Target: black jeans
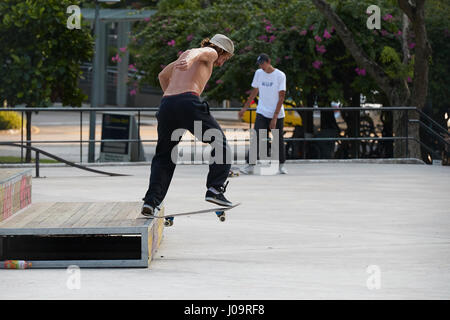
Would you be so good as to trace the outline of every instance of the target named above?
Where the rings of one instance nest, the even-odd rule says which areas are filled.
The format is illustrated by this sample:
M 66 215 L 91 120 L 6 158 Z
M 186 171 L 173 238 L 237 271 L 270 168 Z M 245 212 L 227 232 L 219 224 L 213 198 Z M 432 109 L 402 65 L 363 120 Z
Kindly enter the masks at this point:
M 223 155 L 223 159 L 219 161 L 210 162 L 206 186 L 217 188 L 223 186 L 228 176 L 231 165 L 231 150 L 228 145 L 224 134 L 218 123 L 210 114 L 208 103 L 200 101 L 199 97 L 190 93 L 185 93 L 171 96 L 163 97 L 158 112 L 156 116 L 158 121 L 158 140 L 155 154 L 152 160 L 149 187 L 143 200 L 146 202 L 156 206 L 160 204 L 165 197 L 174 173 L 178 153 L 177 146 L 182 136 L 177 134 L 176 139 L 172 139 L 172 133 L 178 129 L 183 129 L 188 130 L 193 134 L 200 135 L 200 132 L 194 132 L 194 121 L 199 121 L 201 124 L 201 136 L 195 136 L 201 141 L 211 144 L 212 148 L 211 157 L 215 157 L 216 149 L 220 148 L 217 153 Z M 210 139 L 204 132 L 213 128 L 214 139 Z
M 256 143 L 257 159 L 259 159 L 259 151 L 260 147 L 259 143 L 262 132 L 259 131 L 262 129 L 267 129 L 267 139 L 268 137 L 268 133 L 270 130 L 270 126 L 271 118 L 267 118 L 257 112 L 254 127 L 255 132 L 256 130 L 256 137 L 250 141 L 252 144 Z M 276 123 L 276 127 L 279 131 L 279 142 L 278 140 L 279 148 L 279 157 L 278 159 L 280 164 L 285 163 L 286 158 L 285 149 L 284 139 L 283 135 L 284 125 L 284 118 L 279 118 Z M 248 153 L 247 152 L 246 157 L 247 164 L 251 161 Z

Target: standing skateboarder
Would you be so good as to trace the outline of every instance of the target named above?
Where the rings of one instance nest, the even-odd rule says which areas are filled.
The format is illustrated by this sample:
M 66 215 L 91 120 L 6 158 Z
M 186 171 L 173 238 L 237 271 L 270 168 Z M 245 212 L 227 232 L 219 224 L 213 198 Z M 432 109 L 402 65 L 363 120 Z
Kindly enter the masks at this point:
M 283 136 L 283 127 L 285 114 L 283 104 L 286 91 L 286 78 L 285 73 L 271 65 L 271 60 L 267 54 L 263 53 L 257 57 L 257 63 L 260 67 L 255 73 L 251 86 L 252 90 L 246 102 L 243 107 L 239 112 L 239 117 L 241 118 L 259 92 L 259 99 L 257 107 L 254 128 L 256 132 L 256 141 L 251 142 L 256 144 L 259 151 L 259 138 L 261 129 L 270 130 L 279 129 L 279 173 L 283 174 L 287 174 L 287 170 L 284 165 L 285 161 L 285 148 Z M 252 174 L 254 169 L 254 165 L 249 163 L 249 155 L 246 160 L 249 164 L 240 171 L 247 174 Z
M 213 129 L 221 135 L 215 136 L 214 145 L 220 147 L 224 157 L 231 152 L 224 134 L 218 123 L 210 113 L 207 102 L 202 102 L 199 98 L 212 74 L 213 67 L 221 67 L 234 53 L 234 43 L 227 37 L 217 33 L 212 39 L 205 38 L 201 44 L 201 48 L 196 48 L 185 51 L 178 59 L 165 67 L 159 74 L 159 81 L 164 94 L 156 116 L 158 121 L 158 140 L 155 154 L 152 161 L 149 188 L 145 195 L 141 213 L 146 216 L 153 215 L 155 208 L 164 200 L 176 166 L 176 159 L 171 159 L 172 151 L 178 144 L 180 139 L 173 141 L 172 134 L 176 129 L 185 129 L 194 134 L 194 121 L 201 121 L 202 137 L 195 137 L 203 142 L 213 143 L 203 138 L 206 130 Z M 226 181 L 231 165 L 227 160 L 210 162 L 207 179 L 205 200 L 223 206 L 230 206 L 233 204 L 225 198 L 224 194 L 227 185 Z M 215 151 L 214 147 L 210 156 L 215 157 Z

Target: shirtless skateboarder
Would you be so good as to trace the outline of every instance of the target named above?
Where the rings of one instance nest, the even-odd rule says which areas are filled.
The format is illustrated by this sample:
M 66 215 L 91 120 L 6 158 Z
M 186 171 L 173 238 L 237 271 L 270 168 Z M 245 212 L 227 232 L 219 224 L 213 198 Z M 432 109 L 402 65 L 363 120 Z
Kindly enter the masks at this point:
M 227 37 L 217 33 L 213 38 L 203 40 L 200 48 L 190 49 L 181 54 L 178 59 L 165 67 L 159 74 L 159 82 L 164 93 L 156 117 L 158 121 L 158 140 L 155 154 L 152 161 L 149 188 L 145 195 L 141 213 L 145 216 L 151 216 L 165 197 L 171 181 L 176 165 L 176 159 L 171 159 L 172 151 L 178 144 L 180 140 L 172 141 L 171 137 L 174 130 L 182 128 L 188 130 L 194 135 L 194 121 L 200 121 L 202 126 L 202 137 L 195 137 L 204 142 L 216 144 L 210 156 L 214 156 L 215 148 L 220 147 L 223 155 L 230 154 L 230 150 L 222 130 L 217 122 L 210 113 L 208 103 L 202 102 L 199 98 L 212 74 L 213 67 L 221 67 L 234 53 L 234 43 Z M 206 186 L 207 190 L 204 200 L 223 206 L 230 206 L 233 204 L 225 198 L 224 194 L 227 185 L 226 181 L 231 165 L 226 160 L 210 163 Z M 205 131 L 210 129 L 214 129 L 222 134 L 213 141 L 207 141 L 203 138 Z

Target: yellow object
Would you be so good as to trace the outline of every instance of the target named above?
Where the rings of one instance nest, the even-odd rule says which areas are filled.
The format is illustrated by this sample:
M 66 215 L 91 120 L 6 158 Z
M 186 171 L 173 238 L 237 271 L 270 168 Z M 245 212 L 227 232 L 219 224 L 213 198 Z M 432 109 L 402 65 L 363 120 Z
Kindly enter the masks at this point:
M 284 104 L 285 116 L 284 121 L 284 125 L 285 127 L 289 127 L 302 126 L 302 119 L 299 113 L 293 110 L 290 111 L 288 110 L 296 106 L 294 101 L 288 100 Z M 244 114 L 242 118 L 243 122 L 250 123 L 250 119 L 252 124 L 255 122 L 256 115 L 256 111 L 249 111 L 247 110 Z M 251 107 L 249 108 L 255 108 L 256 110 L 257 105 L 255 102 L 249 106 Z

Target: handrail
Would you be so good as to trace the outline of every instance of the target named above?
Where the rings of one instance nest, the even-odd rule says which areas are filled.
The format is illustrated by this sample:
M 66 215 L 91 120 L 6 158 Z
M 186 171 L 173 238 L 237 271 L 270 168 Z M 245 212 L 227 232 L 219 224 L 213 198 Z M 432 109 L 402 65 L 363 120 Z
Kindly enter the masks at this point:
M 103 111 L 158 111 L 160 107 L 94 107 L 96 108 L 87 107 L 21 107 L 16 108 L 0 108 L 0 112 L 3 111 L 27 112 L 52 111 L 63 112 L 76 111 L 78 112 Z M 326 112 L 339 111 L 409 111 L 407 110 L 413 111 L 418 108 L 402 106 L 400 107 L 344 107 L 340 108 L 322 107 L 304 107 L 288 108 L 284 111 L 322 111 Z M 240 111 L 241 107 L 227 108 L 215 107 L 210 107 L 210 111 Z M 256 111 L 256 108 L 248 108 L 247 111 Z
M 140 118 L 141 112 L 155 112 L 159 110 L 159 107 L 63 107 L 29 107 L 7 108 L 0 108 L 0 112 L 4 111 L 25 112 L 53 112 L 80 112 L 80 131 L 81 129 L 81 116 L 83 112 L 130 112 L 137 111 Z M 362 111 L 375 111 L 379 112 L 400 111 L 415 111 L 421 116 L 432 123 L 433 126 L 447 135 L 449 135 L 448 131 L 424 112 L 416 107 L 406 106 L 399 106 L 395 107 L 343 107 L 339 108 L 323 107 L 299 107 L 287 108 L 286 111 L 311 112 Z M 347 137 L 325 138 L 285 138 L 286 141 L 363 141 L 379 140 L 377 141 L 410 140 L 415 141 L 425 148 L 430 151 L 431 149 L 420 141 L 411 137 L 405 137 Z M 21 145 L 15 145 L 24 148 L 23 143 L 80 143 L 80 150 L 82 143 L 94 142 L 117 142 L 117 140 L 107 139 L 109 140 L 79 140 L 71 141 L 21 141 Z M 418 123 L 447 146 L 450 145 L 439 133 L 432 129 L 421 120 L 407 118 L 407 123 Z M 240 111 L 242 108 L 210 108 L 210 111 Z M 122 139 L 123 142 L 156 142 L 153 140 L 131 139 Z M 247 111 L 256 112 L 256 108 L 248 108 Z M 64 162 L 65 160 L 58 157 L 58 160 Z M 9 144 L 17 142 L 8 141 Z M 41 151 L 44 155 L 45 151 Z M 82 157 L 80 151 L 80 158 Z
M 74 167 L 84 170 L 92 172 L 110 176 L 130 176 L 125 174 L 112 173 L 94 169 L 86 167 L 64 159 L 38 148 L 32 146 L 22 145 L 17 144 L 13 143 L 0 142 L 0 145 L 5 145 L 12 146 L 29 149 L 35 151 L 37 155 L 36 160 L 36 176 L 39 177 L 39 158 L 38 154 L 41 153 L 46 156 Z
M 408 120 L 413 123 L 419 123 L 419 125 L 427 130 L 440 140 L 440 141 L 449 146 L 450 146 L 450 143 L 446 141 L 443 137 L 432 129 L 430 128 L 424 123 L 421 120 L 413 119 Z
M 425 117 L 428 121 L 432 122 L 436 127 L 442 131 L 447 135 L 450 135 L 450 133 L 443 127 L 429 116 L 422 111 L 423 110 L 417 109 L 416 110 L 420 115 Z

